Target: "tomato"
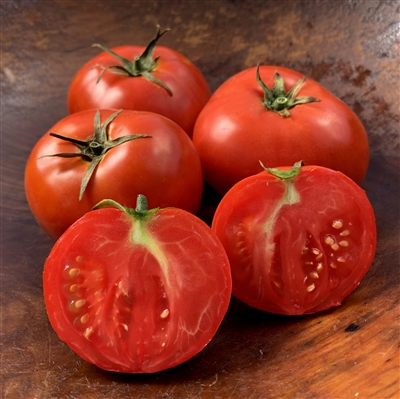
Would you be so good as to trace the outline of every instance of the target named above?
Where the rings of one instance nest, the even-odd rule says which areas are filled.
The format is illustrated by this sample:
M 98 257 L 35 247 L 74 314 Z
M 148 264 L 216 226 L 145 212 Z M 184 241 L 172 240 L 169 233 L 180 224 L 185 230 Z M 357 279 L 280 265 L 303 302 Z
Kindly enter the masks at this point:
M 185 132 L 174 122 L 167 118 L 157 114 L 141 111 L 86 110 L 70 115 L 56 123 L 35 145 L 27 162 L 25 176 L 25 189 L 28 202 L 33 214 L 41 226 L 52 238 L 56 239 L 74 222 L 104 198 L 111 198 L 126 206 L 134 207 L 137 195 L 141 193 L 147 196 L 150 207 L 174 206 L 194 213 L 198 211 L 202 197 L 203 181 L 200 161 L 192 142 Z
M 193 140 L 201 160 L 205 180 L 215 189 L 223 194 L 238 181 L 259 171 L 259 159 L 268 167 L 276 167 L 282 165 L 292 165 L 301 158 L 306 165 L 318 165 L 341 171 L 359 184 L 363 181 L 369 162 L 369 148 L 367 135 L 361 122 L 354 112 L 343 102 L 319 84 L 311 79 L 304 79 L 300 73 L 289 69 L 275 66 L 262 66 L 248 69 L 230 78 L 217 89 L 198 117 L 193 134 Z
M 212 226 L 227 251 L 232 271 L 233 295 L 251 306 L 273 313 L 295 315 L 311 313 L 337 306 L 357 287 L 373 261 L 376 245 L 376 229 L 373 209 L 364 191 L 352 180 L 340 172 L 318 166 L 305 166 L 301 168 L 297 164 L 290 170 L 270 169 L 242 180 L 229 190 L 217 207 Z
M 107 370 L 129 373 L 153 373 L 181 364 L 201 351 L 214 336 L 228 308 L 231 292 L 231 280 L 229 263 L 223 247 L 211 228 L 194 215 L 176 208 L 146 210 L 146 197 L 139 195 L 137 209 L 127 209 L 111 201 L 103 201 L 97 209 L 86 214 L 69 228 L 55 244 L 45 263 L 43 279 L 45 302 L 51 325 L 60 337 L 80 356 L 87 361 Z
M 73 79 L 69 89 L 68 98 L 68 108 L 71 113 L 93 108 L 98 109 L 123 109 L 149 111 L 161 114 L 178 123 L 191 137 L 195 121 L 200 111 L 211 96 L 211 92 L 204 76 L 196 66 L 180 53 L 172 49 L 161 46 L 156 47 L 156 43 L 166 31 L 161 32 L 158 26 L 157 35 L 146 48 L 141 46 L 125 45 L 109 49 L 99 44 L 95 45 L 104 51 L 86 63 L 77 73 Z

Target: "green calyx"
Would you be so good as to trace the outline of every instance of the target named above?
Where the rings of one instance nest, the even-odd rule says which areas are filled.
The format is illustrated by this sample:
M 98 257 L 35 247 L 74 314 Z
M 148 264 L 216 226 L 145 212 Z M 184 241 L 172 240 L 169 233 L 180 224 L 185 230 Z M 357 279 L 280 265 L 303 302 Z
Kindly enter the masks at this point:
M 160 208 L 154 208 L 150 210 L 148 208 L 148 204 L 147 199 L 145 195 L 139 194 L 136 201 L 136 207 L 135 209 L 123 206 L 117 202 L 111 199 L 105 199 L 101 201 L 93 207 L 93 210 L 112 207 L 116 208 L 127 213 L 136 219 L 144 219 L 148 217 L 157 212 Z
M 306 79 L 306 77 L 304 77 L 297 82 L 289 91 L 286 91 L 284 87 L 284 80 L 278 72 L 275 72 L 274 83 L 274 87 L 270 90 L 261 79 L 259 69 L 259 65 L 257 65 L 256 74 L 256 78 L 258 83 L 264 91 L 264 97 L 262 103 L 266 109 L 273 111 L 284 117 L 289 117 L 290 115 L 288 110 L 298 105 L 321 101 L 319 99 L 309 96 L 302 96 L 296 97 L 298 92 Z
M 153 58 L 156 45 L 158 41 L 169 29 L 167 29 L 161 32 L 159 24 L 157 27 L 157 32 L 155 37 L 147 46 L 142 54 L 132 60 L 129 60 L 121 56 L 110 49 L 100 44 L 93 44 L 93 47 L 98 47 L 118 59 L 123 65 L 105 65 L 97 64 L 92 67 L 93 68 L 101 67 L 102 69 L 99 75 L 96 84 L 100 81 L 105 71 L 109 70 L 114 73 L 132 77 L 137 77 L 141 76 L 154 83 L 162 87 L 172 96 L 173 94 L 170 88 L 160 80 L 153 76 L 152 72 L 156 69 L 159 60 L 159 56 Z
M 281 180 L 285 180 L 292 179 L 298 175 L 300 171 L 302 166 L 304 166 L 304 165 L 303 161 L 296 162 L 292 167 L 290 170 L 284 170 L 276 168 L 266 168 L 260 160 L 259 162 L 261 166 L 264 170 L 281 179 Z
M 50 135 L 57 138 L 74 144 L 79 150 L 79 152 L 68 153 L 66 152 L 50 155 L 46 155 L 39 158 L 50 157 L 60 157 L 69 158 L 78 157 L 90 163 L 83 177 L 80 188 L 79 200 L 81 200 L 93 173 L 108 151 L 126 142 L 140 138 L 147 138 L 152 136 L 144 134 L 135 134 L 123 136 L 112 140 L 109 139 L 108 129 L 107 129 L 110 124 L 122 111 L 121 109 L 109 116 L 103 124 L 101 124 L 100 111 L 98 110 L 95 115 L 94 120 L 94 134 L 86 140 L 78 140 L 70 137 L 66 137 L 55 133 L 50 133 Z
M 276 168 L 267 168 L 259 161 L 263 169 L 268 172 L 282 180 L 285 187 L 285 192 L 279 203 L 278 210 L 284 205 L 292 205 L 298 203 L 300 200 L 300 195 L 295 187 L 295 180 L 296 176 L 300 173 L 301 167 L 303 166 L 303 162 L 301 161 L 295 163 L 290 170 L 283 170 Z

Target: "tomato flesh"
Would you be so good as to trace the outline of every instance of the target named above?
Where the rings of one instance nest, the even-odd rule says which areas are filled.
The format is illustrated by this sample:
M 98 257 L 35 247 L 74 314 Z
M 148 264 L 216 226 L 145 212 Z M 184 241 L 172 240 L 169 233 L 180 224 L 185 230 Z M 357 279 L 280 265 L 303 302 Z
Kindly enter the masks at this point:
M 136 219 L 117 209 L 108 208 L 90 212 L 71 226 L 57 242 L 46 262 L 44 272 L 44 292 L 49 318 L 53 327 L 60 337 L 81 357 L 103 369 L 131 373 L 152 373 L 175 366 L 189 359 L 203 349 L 215 334 L 227 310 L 231 292 L 231 280 L 228 260 L 222 245 L 208 226 L 198 218 L 182 210 L 171 208 L 160 210 L 147 219 Z
M 286 181 L 266 172 L 245 179 L 234 186 L 223 198 L 216 211 L 212 226 L 225 247 L 231 264 L 233 284 L 233 294 L 250 305 L 269 312 L 293 315 L 316 312 L 338 305 L 355 289 L 373 261 L 376 243 L 376 230 L 373 210 L 363 190 L 343 174 L 326 168 L 305 166 L 296 177 Z

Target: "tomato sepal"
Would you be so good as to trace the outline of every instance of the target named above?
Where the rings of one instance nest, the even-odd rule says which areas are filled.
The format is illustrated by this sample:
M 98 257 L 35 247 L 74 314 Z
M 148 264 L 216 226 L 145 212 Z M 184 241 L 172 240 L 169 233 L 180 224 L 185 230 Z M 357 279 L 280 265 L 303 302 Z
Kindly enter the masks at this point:
M 160 210 L 160 207 L 153 208 L 149 210 L 148 205 L 147 197 L 142 194 L 138 194 L 136 202 L 136 207 L 135 209 L 128 207 L 122 205 L 116 201 L 111 199 L 105 199 L 96 204 L 93 208 L 94 211 L 100 209 L 113 207 L 122 211 L 128 214 L 136 219 L 144 219 L 152 215 Z
M 256 79 L 258 83 L 264 91 L 264 97 L 262 103 L 264 107 L 268 110 L 274 111 L 283 117 L 289 117 L 290 115 L 288 110 L 298 105 L 321 101 L 319 99 L 311 96 L 303 96 L 295 97 L 306 79 L 305 76 L 295 83 L 289 91 L 285 90 L 283 77 L 275 70 L 274 85 L 272 89 L 268 88 L 261 78 L 259 70 L 260 65 L 258 63 L 256 70 Z
M 61 135 L 51 132 L 50 136 L 72 143 L 80 150 L 80 152 L 72 153 L 65 152 L 43 156 L 38 158 L 51 157 L 62 157 L 66 158 L 79 157 L 89 161 L 89 165 L 82 179 L 79 195 L 79 200 L 82 200 L 84 193 L 94 171 L 107 152 L 115 147 L 135 139 L 151 137 L 151 136 L 144 134 L 135 134 L 123 136 L 112 140 L 109 140 L 107 129 L 109 125 L 123 110 L 118 110 L 107 118 L 105 122 L 101 125 L 100 112 L 98 109 L 94 118 L 94 134 L 86 140 L 79 140 Z
M 108 48 L 98 43 L 93 44 L 92 47 L 98 47 L 111 55 L 121 61 L 122 65 L 108 65 L 96 64 L 91 67 L 91 69 L 100 67 L 102 69 L 98 76 L 96 83 L 100 81 L 105 71 L 109 70 L 114 73 L 125 75 L 129 77 L 137 77 L 141 76 L 154 83 L 164 88 L 171 97 L 173 94 L 170 88 L 163 82 L 152 75 L 153 70 L 157 67 L 159 56 L 153 58 L 155 47 L 158 41 L 170 29 L 167 29 L 161 32 L 159 24 L 157 26 L 157 31 L 156 35 L 147 46 L 144 51 L 139 57 L 135 57 L 132 61 L 125 58 Z

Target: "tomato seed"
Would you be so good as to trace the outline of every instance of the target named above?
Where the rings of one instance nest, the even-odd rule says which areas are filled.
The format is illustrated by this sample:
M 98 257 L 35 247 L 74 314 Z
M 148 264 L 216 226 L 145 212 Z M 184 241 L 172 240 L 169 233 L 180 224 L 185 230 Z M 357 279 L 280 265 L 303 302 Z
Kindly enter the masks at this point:
M 93 333 L 93 329 L 94 328 L 90 327 L 86 329 L 84 333 L 84 337 L 87 339 L 89 339 L 89 336 Z
M 339 249 L 339 245 L 336 243 L 335 243 L 331 245 L 332 250 L 337 251 Z
M 343 222 L 340 220 L 335 220 L 334 222 L 333 220 L 332 226 L 333 228 L 338 229 L 342 228 L 343 226 Z
M 83 260 L 83 256 L 79 255 L 75 258 L 76 262 L 82 262 Z
M 319 276 L 317 272 L 311 272 L 310 275 L 310 277 L 315 278 L 319 278 Z
M 345 258 L 343 257 L 339 257 L 338 256 L 337 261 L 341 263 L 345 263 Z
M 315 288 L 315 284 L 312 284 L 306 288 L 308 293 L 309 292 L 310 292 L 314 290 Z
M 76 292 L 78 289 L 78 285 L 76 284 L 72 284 L 70 287 L 70 292 Z
M 167 318 L 169 315 L 169 311 L 168 309 L 164 309 L 166 310 L 162 310 L 164 311 L 162 312 L 160 317 L 163 319 Z
M 74 277 L 78 275 L 79 273 L 79 269 L 75 268 L 73 268 L 69 270 L 69 275 L 72 277 Z
M 317 267 L 317 271 L 321 271 L 323 268 L 323 263 L 319 262 L 321 263 L 318 263 Z
M 348 241 L 344 240 L 343 240 L 339 242 L 339 245 L 344 247 L 348 247 L 349 245 Z
M 81 323 L 84 324 L 89 320 L 89 314 L 87 313 L 81 317 L 80 320 Z
M 81 308 L 86 302 L 86 300 L 85 299 L 81 299 L 75 302 L 75 307 L 77 308 Z
M 350 233 L 350 231 L 346 229 L 347 230 L 343 230 L 340 234 L 340 236 L 348 236 Z
M 326 236 L 325 240 L 324 240 L 327 245 L 333 245 L 335 243 L 334 239 L 330 236 Z

